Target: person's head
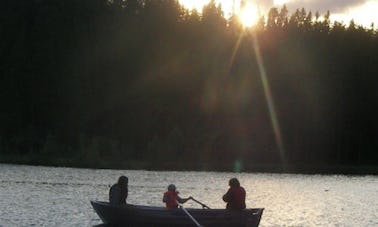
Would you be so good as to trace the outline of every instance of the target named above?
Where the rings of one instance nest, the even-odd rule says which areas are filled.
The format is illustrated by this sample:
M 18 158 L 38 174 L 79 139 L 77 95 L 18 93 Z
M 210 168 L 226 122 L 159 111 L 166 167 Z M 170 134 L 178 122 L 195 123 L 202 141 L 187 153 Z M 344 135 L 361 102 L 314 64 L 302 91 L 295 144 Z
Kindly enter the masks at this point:
M 240 183 L 237 178 L 231 178 L 229 181 L 229 186 L 234 187 L 240 187 Z
M 128 183 L 128 178 L 125 176 L 120 176 L 118 179 L 118 185 L 125 186 L 127 187 Z
M 168 191 L 175 192 L 176 190 L 176 186 L 174 184 L 170 184 L 168 187 Z

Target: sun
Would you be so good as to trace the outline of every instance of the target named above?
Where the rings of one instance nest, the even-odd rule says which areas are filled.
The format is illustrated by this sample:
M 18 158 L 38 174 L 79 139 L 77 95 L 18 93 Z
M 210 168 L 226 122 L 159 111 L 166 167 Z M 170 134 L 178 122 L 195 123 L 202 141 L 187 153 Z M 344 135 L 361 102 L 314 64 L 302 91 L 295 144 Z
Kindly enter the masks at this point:
M 235 13 L 238 17 L 241 24 L 245 27 L 250 27 L 254 26 L 257 22 L 259 18 L 259 14 L 258 10 L 256 6 L 248 2 L 240 0 L 215 0 L 216 5 L 221 5 L 224 15 L 226 19 L 233 15 Z M 187 9 L 192 10 L 194 9 L 201 13 L 204 6 L 210 2 L 210 0 L 178 0 L 181 5 L 183 5 Z M 284 0 L 279 0 L 282 1 Z
M 258 12 L 257 8 L 253 5 L 249 4 L 246 4 L 240 11 L 238 14 L 238 17 L 241 23 L 244 27 L 251 27 L 253 26 L 257 23 L 258 19 Z

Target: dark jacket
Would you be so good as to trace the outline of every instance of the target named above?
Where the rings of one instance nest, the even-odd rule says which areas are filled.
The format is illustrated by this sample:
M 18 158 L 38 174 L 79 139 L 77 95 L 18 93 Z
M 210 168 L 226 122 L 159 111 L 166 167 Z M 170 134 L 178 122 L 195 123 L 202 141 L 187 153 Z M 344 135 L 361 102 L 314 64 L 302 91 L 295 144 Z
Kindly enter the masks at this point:
M 127 187 L 123 187 L 123 188 L 116 183 L 110 188 L 109 193 L 109 200 L 111 205 L 119 205 L 126 204 L 126 200 L 128 196 L 128 189 Z
M 245 209 L 246 207 L 245 201 L 246 193 L 243 187 L 239 186 L 237 187 L 230 187 L 226 194 L 223 196 L 223 200 L 228 203 L 227 204 L 226 208 L 229 209 L 234 210 L 238 210 Z

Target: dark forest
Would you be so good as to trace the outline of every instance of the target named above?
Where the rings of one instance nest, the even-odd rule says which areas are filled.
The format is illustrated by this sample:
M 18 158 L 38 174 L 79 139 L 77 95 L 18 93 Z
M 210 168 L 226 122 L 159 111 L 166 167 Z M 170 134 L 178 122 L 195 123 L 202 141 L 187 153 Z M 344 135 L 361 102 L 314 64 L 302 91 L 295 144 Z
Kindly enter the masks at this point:
M 220 7 L 212 1 L 204 7 L 202 14 L 185 9 L 173 0 L 4 0 L 0 9 L 0 162 L 41 165 L 107 168 L 173 170 L 242 171 L 325 173 L 378 174 L 378 33 L 373 26 L 366 28 L 351 22 L 347 25 L 329 20 L 329 12 L 324 15 L 300 9 L 289 13 L 285 6 L 280 9 L 274 8 L 252 28 L 243 28 L 234 16 L 225 20 Z M 264 85 L 268 81 L 275 112 L 272 117 Z M 262 58 L 255 57 L 258 50 Z M 283 141 L 280 147 L 277 136 Z M 265 82 L 261 73 L 267 74 Z M 274 121 L 279 127 L 277 132 Z

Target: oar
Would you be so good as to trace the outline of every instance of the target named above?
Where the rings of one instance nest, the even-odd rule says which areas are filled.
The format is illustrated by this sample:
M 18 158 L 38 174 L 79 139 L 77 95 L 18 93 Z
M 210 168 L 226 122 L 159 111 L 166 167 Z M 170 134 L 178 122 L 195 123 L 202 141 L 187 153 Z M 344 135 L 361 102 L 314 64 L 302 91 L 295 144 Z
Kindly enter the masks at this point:
M 210 207 L 208 207 L 208 206 L 193 198 L 191 198 L 191 199 L 201 205 L 202 205 L 203 209 L 204 208 L 210 209 Z
M 202 227 L 202 225 L 200 225 L 200 224 L 187 210 L 180 204 L 179 206 L 188 216 L 195 224 L 197 227 Z M 179 204 L 178 201 L 177 203 Z

